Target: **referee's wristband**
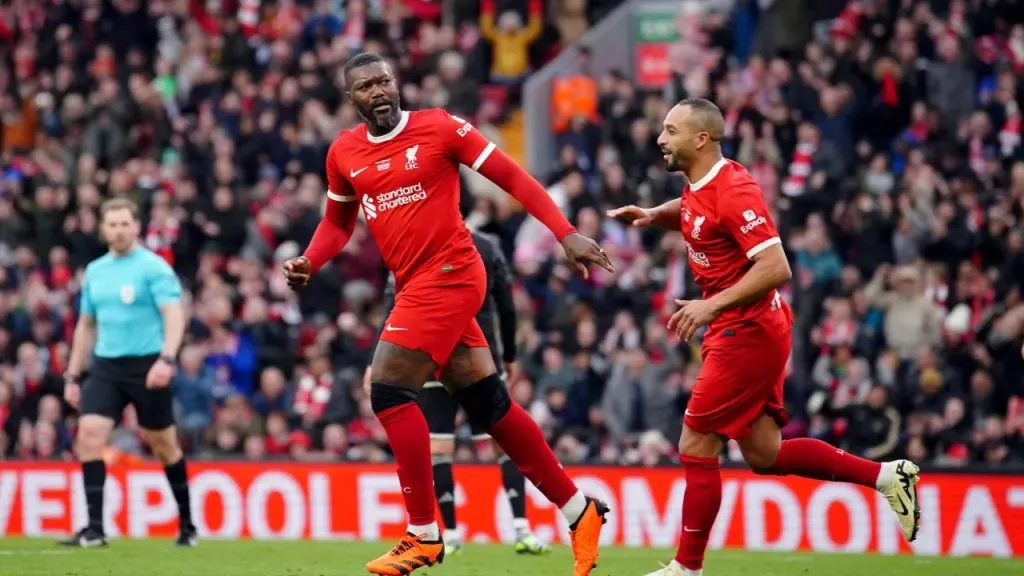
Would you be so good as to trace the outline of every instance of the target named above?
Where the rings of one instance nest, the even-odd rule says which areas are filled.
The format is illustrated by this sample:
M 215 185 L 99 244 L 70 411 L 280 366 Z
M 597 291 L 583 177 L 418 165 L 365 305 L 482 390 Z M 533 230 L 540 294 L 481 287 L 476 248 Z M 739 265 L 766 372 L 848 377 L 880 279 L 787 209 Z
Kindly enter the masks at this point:
M 167 355 L 161 355 L 158 359 L 168 364 L 173 366 L 176 364 L 176 360 L 174 357 Z
M 64 377 L 65 382 L 76 384 L 80 383 L 81 375 L 73 375 L 65 372 Z

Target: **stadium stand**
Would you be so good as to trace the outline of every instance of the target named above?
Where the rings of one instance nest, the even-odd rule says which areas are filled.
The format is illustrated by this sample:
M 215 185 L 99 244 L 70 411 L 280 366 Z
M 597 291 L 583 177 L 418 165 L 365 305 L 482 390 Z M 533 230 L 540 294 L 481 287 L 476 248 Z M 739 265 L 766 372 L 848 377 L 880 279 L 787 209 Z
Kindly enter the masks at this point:
M 678 236 L 636 231 L 604 218 L 604 208 L 629 203 L 658 203 L 679 193 L 681 182 L 665 172 L 654 140 L 667 107 L 682 97 L 705 96 L 720 104 L 727 118 L 726 153 L 749 167 L 766 191 L 793 262 L 795 279 L 786 296 L 795 306 L 798 327 L 787 395 L 793 420 L 786 433 L 825 437 L 851 451 L 878 459 L 901 454 L 935 464 L 985 463 L 995 466 L 1024 459 L 1024 389 L 1020 342 L 1024 327 L 1024 171 L 1020 103 L 1024 102 L 1024 25 L 1013 1 L 717 1 L 680 3 L 676 36 L 664 50 L 665 83 L 654 90 L 639 89 L 627 70 L 565 79 L 555 92 L 557 161 L 537 176 L 583 233 L 600 239 L 619 271 L 578 279 L 561 262 L 553 241 L 504 197 L 468 176 L 471 225 L 496 236 L 516 264 L 522 376 L 512 384 L 514 396 L 542 424 L 563 461 L 651 466 L 671 462 L 686 401 L 700 362 L 698 348 L 680 344 L 663 328 L 674 298 L 695 295 Z M 475 120 L 490 135 L 509 117 L 520 123 L 517 91 L 523 78 L 572 42 L 618 2 L 451 2 L 116 0 L 13 0 L 0 10 L 0 111 L 3 122 L 0 194 L 0 458 L 69 459 L 76 417 L 59 399 L 82 268 L 105 249 L 96 235 L 98 204 L 107 197 L 130 197 L 144 207 L 144 244 L 169 259 L 188 286 L 192 323 L 174 389 L 182 432 L 192 454 L 207 458 L 386 461 L 386 441 L 361 390 L 360 378 L 375 341 L 385 274 L 373 242 L 361 227 L 342 255 L 298 296 L 287 289 L 278 266 L 305 246 L 320 216 L 325 148 L 339 131 L 358 121 L 342 99 L 340 65 L 360 48 L 388 54 L 401 72 L 403 101 L 410 107 L 441 106 Z M 113 443 L 111 459 L 143 455 L 130 408 Z M 475 458 L 467 443 L 459 459 Z

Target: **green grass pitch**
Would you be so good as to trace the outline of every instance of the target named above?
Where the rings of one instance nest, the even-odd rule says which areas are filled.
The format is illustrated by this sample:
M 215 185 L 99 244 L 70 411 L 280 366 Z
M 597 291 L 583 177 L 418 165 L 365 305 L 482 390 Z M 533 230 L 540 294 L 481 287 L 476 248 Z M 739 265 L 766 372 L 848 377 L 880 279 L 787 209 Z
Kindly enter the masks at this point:
M 81 550 L 62 549 L 46 539 L 0 539 L 0 576 L 352 576 L 365 574 L 364 563 L 383 552 L 387 545 L 349 542 L 203 541 L 196 549 L 175 549 L 168 540 L 113 540 L 108 548 Z M 863 576 L 873 574 L 897 574 L 901 576 L 1007 576 L 1024 574 L 1024 560 L 967 559 L 775 553 L 721 551 L 711 553 L 705 565 L 706 576 L 788 576 L 792 575 Z M 551 555 L 538 558 L 517 556 L 509 547 L 497 545 L 470 545 L 460 554 L 447 559 L 443 565 L 415 572 L 415 576 L 572 576 L 571 554 L 565 546 L 557 546 Z M 608 548 L 602 551 L 601 563 L 592 576 L 642 576 L 670 558 L 671 552 L 661 549 Z

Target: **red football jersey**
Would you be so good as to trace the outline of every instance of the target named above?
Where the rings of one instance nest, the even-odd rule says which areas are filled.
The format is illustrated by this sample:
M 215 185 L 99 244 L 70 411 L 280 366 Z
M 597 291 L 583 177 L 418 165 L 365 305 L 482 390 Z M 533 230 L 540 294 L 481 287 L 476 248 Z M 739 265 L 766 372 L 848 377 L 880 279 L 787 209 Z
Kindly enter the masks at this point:
M 459 165 L 465 164 L 477 170 L 487 159 L 496 147 L 464 120 L 439 109 L 403 111 L 399 123 L 390 133 L 380 136 L 369 135 L 365 124 L 341 133 L 329 149 L 327 162 L 328 196 L 333 200 L 343 202 L 359 202 L 369 229 L 389 269 L 394 272 L 398 290 L 412 280 L 431 282 L 470 266 L 480 258 L 459 211 L 460 186 Z
M 681 233 L 686 244 L 695 280 L 702 287 L 704 299 L 708 299 L 725 289 L 735 285 L 752 266 L 752 258 L 764 249 L 782 242 L 771 218 L 759 186 L 743 166 L 733 161 L 722 158 L 701 180 L 687 184 L 681 198 Z M 774 290 L 758 301 L 731 309 L 721 314 L 711 325 L 712 332 L 737 321 L 762 321 L 779 319 L 785 305 L 778 291 Z

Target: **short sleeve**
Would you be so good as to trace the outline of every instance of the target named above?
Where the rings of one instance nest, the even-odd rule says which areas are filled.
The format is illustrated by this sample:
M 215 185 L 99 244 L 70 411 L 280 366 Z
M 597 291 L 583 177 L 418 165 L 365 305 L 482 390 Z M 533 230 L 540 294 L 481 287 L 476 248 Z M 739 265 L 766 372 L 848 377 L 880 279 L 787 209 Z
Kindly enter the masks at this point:
M 181 285 L 177 276 L 169 264 L 156 256 L 157 260 L 150 267 L 148 282 L 151 295 L 158 308 L 170 303 L 180 302 L 181 297 Z
M 90 279 L 89 269 L 88 266 L 83 276 L 83 280 L 79 296 L 80 300 L 79 305 L 79 312 L 80 316 L 95 316 L 95 307 L 89 295 L 90 289 Z
M 327 193 L 328 199 L 338 202 L 353 202 L 357 200 L 355 192 L 344 175 L 342 166 L 338 155 L 338 151 L 341 147 L 339 137 L 330 147 L 326 158 L 325 167 L 328 188 Z
M 453 159 L 478 171 L 495 149 L 495 144 L 491 142 L 485 137 L 469 122 L 459 117 L 443 111 L 438 111 L 440 117 L 438 124 L 438 134 L 443 139 L 446 149 Z
M 724 191 L 719 200 L 718 210 L 720 220 L 727 231 L 737 242 L 748 258 L 752 258 L 768 247 L 782 243 L 771 217 L 760 189 L 755 182 L 744 182 Z

